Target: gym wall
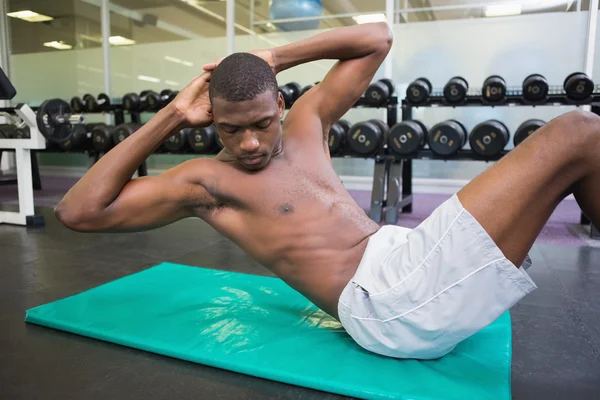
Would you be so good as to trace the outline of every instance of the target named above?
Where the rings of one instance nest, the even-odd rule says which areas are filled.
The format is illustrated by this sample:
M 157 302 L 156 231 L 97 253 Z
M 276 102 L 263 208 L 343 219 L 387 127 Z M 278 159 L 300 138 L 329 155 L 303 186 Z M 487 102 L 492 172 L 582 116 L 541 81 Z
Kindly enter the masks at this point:
M 551 85 L 560 85 L 568 74 L 583 68 L 588 12 L 572 12 L 524 15 L 515 17 L 450 20 L 394 25 L 393 80 L 402 96 L 408 83 L 421 75 L 430 79 L 434 87 L 441 87 L 451 76 L 460 75 L 468 80 L 470 87 L 480 87 L 485 77 L 494 74 L 502 75 L 510 86 L 520 86 L 525 76 L 531 73 L 544 74 Z M 111 48 L 112 97 L 121 97 L 124 93 L 151 89 L 156 90 L 181 88 L 201 71 L 201 65 L 226 55 L 226 40 L 224 36 Z M 103 65 L 101 48 L 92 49 L 12 55 L 12 79 L 19 91 L 18 101 L 40 102 L 51 97 L 69 98 L 77 94 L 103 92 Z M 413 116 L 430 125 L 448 118 L 458 119 L 469 129 L 485 119 L 496 118 L 505 123 L 512 133 L 521 122 L 530 118 L 550 119 L 567 111 L 570 107 L 497 107 L 468 108 L 416 109 Z M 490 163 L 463 161 L 419 161 L 414 163 L 414 177 L 470 179 L 488 167 Z M 236 36 L 235 50 L 242 51 L 286 44 L 316 34 L 319 30 Z M 322 79 L 335 61 L 319 61 L 288 70 L 277 76 L 281 85 L 293 80 L 305 85 Z M 336 159 L 333 164 L 340 175 L 373 176 L 373 162 L 369 160 Z M 43 155 L 42 163 L 86 166 L 86 157 Z M 183 160 L 181 156 L 156 155 L 148 163 L 149 168 L 166 168 Z M 382 110 L 350 110 L 346 118 L 352 122 L 384 116 Z M 139 75 L 159 79 L 159 83 L 138 80 Z M 382 67 L 375 78 L 384 77 Z

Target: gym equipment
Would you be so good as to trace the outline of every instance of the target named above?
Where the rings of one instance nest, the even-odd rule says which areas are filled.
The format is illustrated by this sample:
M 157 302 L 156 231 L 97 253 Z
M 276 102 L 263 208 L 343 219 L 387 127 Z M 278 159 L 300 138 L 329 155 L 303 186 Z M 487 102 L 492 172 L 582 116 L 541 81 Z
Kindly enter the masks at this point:
M 91 112 L 100 112 L 100 111 L 104 112 L 109 110 L 111 105 L 110 98 L 106 94 L 102 93 L 98 95 L 98 99 L 96 100 L 93 95 L 89 94 L 84 95 L 83 99 L 84 105 L 85 103 L 84 111 Z
M 323 7 L 320 0 L 273 0 L 269 2 L 269 19 L 285 19 L 292 18 L 297 19 L 311 17 L 319 17 L 322 13 Z M 277 23 L 273 24 L 281 31 L 296 31 L 317 29 L 321 22 L 317 19 Z
M 51 99 L 42 103 L 37 112 L 36 120 L 39 131 L 49 140 L 58 143 L 69 139 L 73 131 L 73 124 L 79 124 L 83 122 L 83 117 L 80 115 L 73 115 L 70 105 L 63 100 L 59 99 Z
M 565 80 L 563 86 L 567 96 L 570 99 L 578 101 L 584 100 L 588 99 L 593 93 L 595 88 L 593 81 L 584 73 L 578 72 L 569 75 Z
M 10 139 L 15 138 L 16 134 L 17 127 L 15 125 L 9 124 L 0 124 L 0 139 Z
M 522 95 L 525 100 L 532 102 L 540 102 L 546 99 L 548 94 L 549 87 L 547 81 L 543 75 L 537 74 L 532 74 L 525 78 L 523 82 L 522 89 Z
M 187 128 L 183 130 L 186 139 L 190 147 L 195 153 L 204 154 L 211 153 L 215 146 L 217 146 L 217 134 L 215 125 L 211 125 L 204 128 L 199 127 Z
M 79 114 L 84 112 L 84 110 L 86 106 L 81 98 L 76 96 L 77 97 L 73 97 L 70 101 L 70 105 L 73 111 L 74 112 Z
M 458 76 L 450 79 L 444 87 L 443 92 L 444 97 L 447 102 L 453 104 L 457 104 L 462 102 L 466 99 L 468 88 L 468 82 L 463 78 Z
M 58 143 L 60 148 L 64 151 L 85 151 L 90 150 L 94 148 L 93 144 L 92 133 L 93 129 L 98 125 L 105 125 L 103 124 L 93 123 L 85 125 L 81 124 L 79 125 L 74 125 L 73 129 L 73 133 L 70 138 L 65 141 Z
M 340 120 L 331 126 L 328 135 L 328 146 L 330 155 L 341 155 L 344 153 L 344 149 L 347 135 L 350 129 L 351 125 L 347 120 Z
M 104 124 L 96 124 L 91 131 L 92 146 L 96 151 L 104 153 L 108 152 L 114 145 L 112 137 L 115 128 L 111 126 Z
M 526 139 L 536 130 L 541 127 L 545 125 L 545 121 L 538 119 L 530 119 L 525 121 L 519 126 L 515 132 L 513 139 L 514 146 L 516 147 Z
M 161 97 L 156 92 L 149 90 L 151 91 L 142 91 L 139 95 L 135 93 L 128 93 L 123 96 L 122 103 L 124 108 L 130 112 L 134 112 L 145 111 L 149 109 L 149 97 Z
M 390 97 L 394 91 L 394 84 L 390 79 L 384 78 L 376 82 L 369 85 L 365 92 L 364 97 L 367 104 L 373 106 L 380 106 L 384 104 Z
M 349 131 L 347 137 L 347 144 L 351 151 L 357 155 L 366 156 L 373 155 L 382 146 L 389 131 L 389 128 L 383 121 L 375 119 L 370 120 L 358 123 L 352 126 Z
M 179 92 L 166 89 L 159 94 L 151 91 L 147 95 L 147 102 L 149 111 L 157 111 L 164 107 L 168 104 L 176 97 Z
M 450 120 L 434 125 L 427 136 L 428 145 L 432 152 L 440 156 L 447 157 L 455 154 L 464 147 L 467 139 L 467 132 L 464 126 L 459 122 L 455 120 Z
M 112 138 L 115 145 L 119 144 L 126 139 L 131 135 L 137 131 L 142 125 L 134 123 L 127 123 L 119 125 L 115 128 L 112 134 Z
M 410 103 L 418 105 L 426 103 L 429 98 L 431 94 L 432 89 L 432 85 L 428 79 L 421 77 L 410 83 L 406 91 L 406 97 Z
M 13 138 L 18 139 L 29 139 L 31 136 L 30 130 L 29 126 L 26 126 L 22 127 L 17 127 Z
M 487 103 L 494 104 L 500 103 L 504 101 L 506 97 L 507 86 L 505 80 L 501 77 L 497 75 L 492 75 L 485 80 L 482 87 L 482 97 Z
M 424 146 L 427 133 L 427 127 L 422 122 L 415 120 L 408 121 L 403 121 L 393 126 L 390 130 L 387 141 L 389 149 L 394 153 L 401 156 L 404 156 L 416 153 L 420 149 Z
M 307 92 L 315 86 L 312 85 L 308 85 L 302 88 L 300 96 L 304 95 Z
M 487 327 L 459 344 L 451 353 L 437 360 L 423 361 L 391 359 L 367 352 L 354 342 L 337 321 L 320 310 L 278 278 L 260 276 L 168 263 L 161 264 L 69 297 L 26 310 L 25 322 L 209 366 L 281 382 L 357 398 L 382 399 L 484 399 L 511 400 L 510 375 L 512 346 L 510 313 L 505 313 Z M 65 334 L 63 340 L 70 340 L 70 335 Z
M 166 151 L 173 153 L 181 153 L 186 147 L 187 142 L 186 133 L 184 129 L 183 129 L 176 132 L 167 139 L 163 145 Z
M 497 120 L 490 120 L 483 122 L 474 127 L 469 136 L 470 145 L 472 150 L 479 155 L 485 158 L 492 158 L 499 155 L 504 149 L 508 143 L 510 135 L 507 127 L 501 122 Z
M 291 82 L 287 84 L 278 88 L 284 99 L 285 107 L 290 108 L 293 104 L 300 96 L 302 88 L 297 82 Z

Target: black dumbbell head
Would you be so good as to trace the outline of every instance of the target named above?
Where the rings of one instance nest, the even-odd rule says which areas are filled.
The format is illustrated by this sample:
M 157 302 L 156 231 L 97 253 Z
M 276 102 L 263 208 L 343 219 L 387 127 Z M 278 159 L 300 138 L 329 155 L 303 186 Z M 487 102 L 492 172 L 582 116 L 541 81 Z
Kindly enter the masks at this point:
M 532 74 L 525 78 L 523 82 L 522 94 L 525 99 L 532 102 L 538 102 L 543 100 L 547 98 L 549 86 L 545 77 L 539 74 Z
M 140 96 L 139 96 L 135 93 L 127 93 L 127 94 L 123 96 L 123 98 L 122 103 L 124 108 L 129 111 L 138 111 L 140 108 Z
M 145 102 L 142 98 L 142 102 L 146 104 L 146 109 L 151 110 L 158 110 L 161 106 L 161 99 L 159 94 L 155 92 L 151 91 L 150 91 L 144 96 L 145 98 Z
M 459 122 L 455 120 L 449 120 L 444 122 L 434 125 L 429 132 L 427 136 L 427 140 L 429 147 L 433 153 L 442 156 L 450 156 L 456 154 L 465 144 L 467 135 L 465 127 Z
M 407 155 L 416 153 L 424 145 L 427 131 L 426 126 L 419 121 L 413 120 L 408 121 L 402 121 L 391 128 L 387 139 L 388 147 L 393 153 L 400 155 Z
M 410 83 L 407 89 L 406 93 L 406 97 L 408 101 L 414 104 L 421 104 L 425 103 L 428 99 L 430 95 L 432 90 L 432 86 L 429 80 L 425 78 L 421 77 Z
M 380 81 L 370 84 L 366 90 L 364 96 L 366 103 L 373 106 L 379 106 L 384 104 L 389 98 L 393 92 L 394 87 L 392 82 L 389 80 L 384 81 L 380 79 Z
M 98 96 L 98 106 L 100 111 L 108 111 L 110 108 L 111 102 L 110 97 L 106 94 L 101 92 Z
M 172 135 L 165 141 L 163 145 L 166 151 L 173 153 L 181 153 L 185 149 L 187 141 L 186 132 L 183 130 L 179 130 Z
M 468 85 L 467 81 L 463 78 L 458 76 L 450 79 L 444 87 L 443 91 L 444 97 L 447 102 L 454 104 L 463 102 L 466 98 L 468 90 Z
M 116 145 L 120 143 L 126 139 L 131 135 L 137 131 L 141 126 L 141 125 L 133 123 L 126 123 L 120 125 L 116 127 L 112 134 L 113 140 Z
M 98 104 L 96 99 L 93 95 L 89 94 L 85 94 L 83 98 L 83 101 L 85 105 L 85 111 L 90 112 L 97 112 L 98 110 Z
M 193 152 L 200 154 L 206 154 L 211 153 L 217 144 L 217 135 L 215 125 L 211 125 L 205 128 L 197 127 L 187 128 L 183 130 L 189 146 Z
M 296 82 L 289 82 L 286 86 L 293 90 L 292 91 L 294 97 L 294 101 L 298 99 L 300 96 L 302 91 L 302 87 Z
M 507 89 L 505 80 L 501 77 L 497 75 L 492 75 L 485 80 L 482 87 L 482 95 L 483 99 L 489 103 L 498 103 L 502 102 L 505 98 Z
M 374 119 L 353 125 L 348 133 L 347 140 L 349 147 L 355 154 L 366 156 L 374 154 L 381 146 L 389 129 L 386 124 L 379 120 Z
M 484 122 L 483 122 L 474 127 L 469 136 L 469 140 L 471 148 L 475 153 L 485 158 L 494 157 L 500 154 L 508 144 L 510 135 L 507 127 L 502 122 L 495 120 L 489 120 Z
M 304 87 L 303 87 L 301 91 L 301 96 L 303 95 L 311 89 L 313 88 L 313 85 L 308 85 Z
M 94 149 L 100 152 L 106 152 L 110 150 L 113 146 L 113 142 L 112 135 L 113 128 L 108 126 L 104 124 L 98 124 L 91 129 L 92 137 L 92 145 Z
M 294 98 L 294 94 L 293 89 L 286 85 L 282 86 L 281 85 L 278 89 L 280 94 L 282 94 L 284 101 L 285 106 L 286 108 L 290 108 L 293 104 L 295 99 Z
M 513 143 L 515 147 L 517 146 L 530 136 L 534 132 L 541 127 L 545 125 L 545 121 L 538 119 L 530 119 L 525 121 L 519 126 L 515 132 L 513 139 Z
M 85 107 L 85 105 L 83 101 L 80 97 L 73 97 L 70 102 L 71 107 L 75 113 L 79 114 L 83 112 Z
M 349 121 L 342 119 L 338 121 L 337 120 L 337 124 L 341 126 L 346 134 L 347 134 L 350 129 L 352 124 Z
M 73 125 L 73 133 L 70 138 L 64 141 L 58 143 L 60 148 L 65 151 L 72 151 L 87 150 L 88 135 L 87 137 L 88 131 L 87 126 L 82 124 Z
M 338 122 L 333 124 L 329 132 L 328 137 L 328 145 L 329 151 L 331 155 L 337 155 L 341 153 L 345 142 L 348 130 L 346 130 L 344 126 Z
M 591 96 L 594 91 L 594 83 L 585 73 L 577 72 L 569 75 L 565 80 L 563 86 L 568 98 L 575 100 L 583 100 L 587 99 Z

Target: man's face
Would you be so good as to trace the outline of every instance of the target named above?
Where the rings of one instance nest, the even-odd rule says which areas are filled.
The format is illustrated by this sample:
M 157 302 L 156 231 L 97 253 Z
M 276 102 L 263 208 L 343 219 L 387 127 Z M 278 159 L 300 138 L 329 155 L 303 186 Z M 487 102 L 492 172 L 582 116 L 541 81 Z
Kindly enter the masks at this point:
M 266 166 L 274 152 L 280 149 L 282 133 L 280 121 L 283 116 L 284 108 L 283 98 L 279 92 L 276 97 L 271 91 L 266 91 L 251 100 L 239 102 L 229 102 L 222 98 L 217 97 L 212 99 L 212 109 L 215 125 L 219 135 L 225 147 L 238 161 L 245 169 L 253 171 L 262 169 Z

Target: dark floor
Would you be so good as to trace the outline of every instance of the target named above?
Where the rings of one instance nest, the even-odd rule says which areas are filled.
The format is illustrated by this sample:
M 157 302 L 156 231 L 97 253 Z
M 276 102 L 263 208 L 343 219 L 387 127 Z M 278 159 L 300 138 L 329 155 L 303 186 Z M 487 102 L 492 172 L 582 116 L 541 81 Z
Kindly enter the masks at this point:
M 120 235 L 72 233 L 54 221 L 50 208 L 40 208 L 40 212 L 46 217 L 47 226 L 39 230 L 28 230 L 23 227 L 0 225 L 0 399 L 332 399 L 341 397 L 181 361 L 24 323 L 26 309 L 74 294 L 165 261 L 258 274 L 270 274 L 200 220 L 185 220 L 153 232 Z M 532 251 L 534 265 L 528 272 L 540 287 L 512 309 L 514 328 L 512 382 L 514 399 L 600 399 L 600 248 L 548 245 L 536 245 Z

